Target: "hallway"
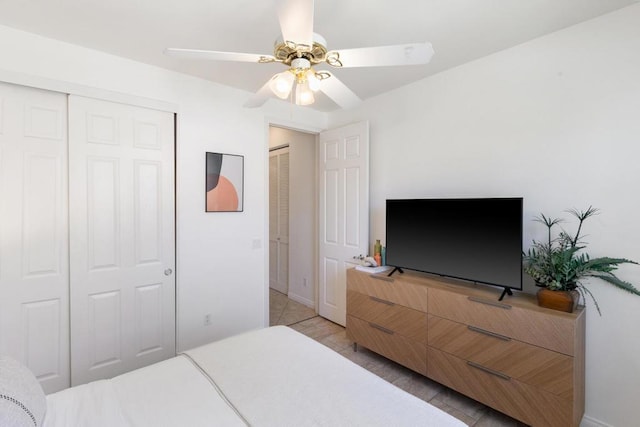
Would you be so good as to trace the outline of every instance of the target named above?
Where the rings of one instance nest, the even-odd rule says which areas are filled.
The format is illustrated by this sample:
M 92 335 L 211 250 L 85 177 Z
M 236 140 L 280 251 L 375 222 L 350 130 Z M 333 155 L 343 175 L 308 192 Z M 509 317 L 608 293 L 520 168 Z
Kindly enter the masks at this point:
M 315 310 L 290 299 L 286 295 L 269 288 L 270 326 L 279 325 L 291 325 L 312 318 L 316 316 Z

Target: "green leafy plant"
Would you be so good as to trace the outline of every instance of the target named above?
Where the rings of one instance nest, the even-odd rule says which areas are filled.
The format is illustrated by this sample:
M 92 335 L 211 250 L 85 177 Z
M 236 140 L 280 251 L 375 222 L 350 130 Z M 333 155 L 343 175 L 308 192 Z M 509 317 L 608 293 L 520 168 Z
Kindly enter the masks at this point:
M 585 302 L 587 294 L 593 302 L 599 314 L 601 314 L 600 308 L 595 298 L 589 289 L 584 286 L 582 279 L 588 277 L 595 277 L 633 294 L 640 296 L 640 291 L 631 284 L 618 278 L 614 273 L 620 264 L 630 263 L 639 264 L 629 259 L 605 257 L 591 258 L 587 253 L 581 252 L 586 248 L 586 244 L 582 241 L 582 227 L 585 220 L 594 215 L 599 214 L 599 210 L 590 206 L 586 211 L 568 210 L 567 212 L 578 219 L 577 232 L 572 236 L 562 229 L 555 238 L 551 230 L 564 220 L 548 217 L 542 214 L 534 220 L 543 224 L 547 227 L 547 242 L 533 241 L 531 247 L 523 255 L 524 271 L 533 278 L 537 286 L 544 287 L 551 290 L 566 291 L 577 290 Z

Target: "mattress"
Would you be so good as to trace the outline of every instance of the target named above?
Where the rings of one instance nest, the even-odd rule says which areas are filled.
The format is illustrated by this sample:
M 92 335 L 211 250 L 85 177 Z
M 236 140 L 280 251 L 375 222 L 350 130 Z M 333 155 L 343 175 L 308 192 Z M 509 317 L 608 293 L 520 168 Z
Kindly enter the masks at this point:
M 330 349 L 287 327 L 277 326 L 235 336 L 188 351 L 174 358 L 106 380 L 98 381 L 64 390 L 47 396 L 47 408 L 44 427 L 75 426 L 248 426 L 386 426 L 422 426 L 457 427 L 465 424 L 437 408 L 407 393 L 357 365 Z

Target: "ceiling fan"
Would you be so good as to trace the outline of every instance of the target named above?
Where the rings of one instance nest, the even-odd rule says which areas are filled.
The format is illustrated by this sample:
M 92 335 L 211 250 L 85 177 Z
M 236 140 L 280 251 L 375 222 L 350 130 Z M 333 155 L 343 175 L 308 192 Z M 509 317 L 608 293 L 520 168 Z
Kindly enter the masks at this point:
M 399 45 L 336 50 L 328 50 L 325 38 L 313 32 L 314 0 L 276 0 L 282 38 L 276 41 L 273 55 L 174 48 L 165 48 L 165 54 L 194 59 L 264 63 L 280 62 L 289 68 L 275 75 L 245 103 L 245 107 L 260 107 L 274 94 L 281 99 L 290 99 L 298 105 L 310 105 L 315 101 L 314 92 L 321 91 L 342 108 L 352 108 L 361 102 L 358 96 L 345 85 L 332 73 L 326 70 L 315 70 L 313 66 L 325 63 L 334 68 L 415 65 L 428 63 L 434 52 L 430 42 Z

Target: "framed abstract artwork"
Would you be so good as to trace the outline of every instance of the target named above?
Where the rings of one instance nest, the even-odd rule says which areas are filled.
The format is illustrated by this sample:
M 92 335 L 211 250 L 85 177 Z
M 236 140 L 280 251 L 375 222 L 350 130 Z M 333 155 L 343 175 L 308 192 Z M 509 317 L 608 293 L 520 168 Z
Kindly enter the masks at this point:
M 244 156 L 229 154 L 206 152 L 206 189 L 205 212 L 243 212 L 244 161 Z

